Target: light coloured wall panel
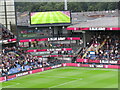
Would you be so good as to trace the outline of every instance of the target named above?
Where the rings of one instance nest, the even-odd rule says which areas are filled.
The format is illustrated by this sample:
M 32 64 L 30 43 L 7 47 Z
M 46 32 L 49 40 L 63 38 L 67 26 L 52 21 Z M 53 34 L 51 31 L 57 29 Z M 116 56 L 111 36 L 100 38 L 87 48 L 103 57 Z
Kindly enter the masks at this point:
M 1 19 L 5 19 L 5 16 L 0 16 Z
M 3 5 L 4 5 L 4 1 L 2 0 L 0 0 L 0 6 Z
M 11 21 L 11 24 L 15 24 L 15 20 L 13 19 L 8 19 L 8 23 L 9 25 Z
M 5 24 L 5 19 L 0 19 L 0 23 L 2 24 Z
M 14 1 L 12 0 L 8 1 L 6 1 L 6 5 L 14 5 Z
M 5 13 L 3 11 L 1 14 L 0 12 L 0 17 L 3 16 L 5 16 Z
M 11 29 L 9 24 L 8 27 L 9 31 Z
M 4 6 L 0 6 L 0 12 L 5 10 Z
M 15 18 L 15 13 L 13 12 L 14 13 L 10 12 L 12 13 L 7 13 L 7 17 L 13 17 L 14 16 Z
M 14 6 L 7 6 L 6 9 L 6 11 L 15 11 L 15 10 Z
M 8 20 L 10 18 L 14 19 L 16 17 L 14 16 L 7 16 Z

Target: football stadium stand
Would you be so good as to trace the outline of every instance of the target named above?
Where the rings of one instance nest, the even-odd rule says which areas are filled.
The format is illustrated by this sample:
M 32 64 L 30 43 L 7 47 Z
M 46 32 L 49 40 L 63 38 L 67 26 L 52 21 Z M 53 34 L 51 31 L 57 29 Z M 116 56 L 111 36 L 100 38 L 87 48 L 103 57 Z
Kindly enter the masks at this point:
M 91 60 L 104 60 L 108 61 L 112 60 L 115 61 L 120 60 L 120 43 L 119 45 L 120 39 L 119 32 L 117 33 L 111 32 L 113 33 L 105 32 L 107 33 L 103 32 L 98 32 L 92 35 L 94 36 L 91 37 L 91 41 L 87 43 L 88 47 L 82 48 L 82 49 L 77 59 L 77 61 L 78 63 L 80 58 Z
M 112 32 L 98 31 L 97 33 L 93 31 L 88 31 L 92 33 L 91 34 L 90 37 L 87 37 L 91 40 L 87 41 L 87 46 L 82 48 L 81 44 L 84 42 L 78 36 L 76 40 L 73 40 L 76 38 L 72 37 L 67 37 L 68 40 L 64 39 L 67 41 L 61 40 L 59 41 L 57 37 L 57 40 L 51 39 L 50 41 L 50 38 L 45 39 L 43 39 L 47 41 L 43 43 L 42 38 L 42 41 L 40 37 L 40 39 L 38 39 L 20 40 L 19 44 L 21 45 L 19 46 L 13 46 L 9 47 L 9 45 L 5 46 L 3 42 L 2 43 L 4 47 L 2 48 L 2 52 L 0 53 L 1 57 L 0 66 L 0 72 L 3 76 L 7 76 L 13 74 L 31 70 L 37 69 L 39 68 L 52 66 L 57 65 L 62 63 L 66 63 L 65 61 L 60 59 L 56 58 L 56 54 L 58 58 L 59 55 L 67 55 L 63 57 L 73 57 L 74 61 L 78 63 L 82 63 L 86 64 L 90 63 L 95 64 L 106 64 L 104 65 L 111 64 L 109 65 L 119 64 L 120 60 L 120 32 Z M 108 27 L 112 25 L 116 27 L 117 25 L 118 27 L 118 15 L 117 11 L 105 11 L 99 12 L 101 11 L 98 11 L 94 12 L 86 12 L 76 13 L 72 13 L 72 24 L 76 24 L 72 26 L 69 27 L 77 27 L 84 26 L 82 27 L 92 26 L 99 27 L 97 26 L 103 26 L 107 26 Z M 16 41 L 16 36 L 8 30 L 1 24 L 0 25 L 0 30 L 1 28 L 2 32 L 0 35 L 0 39 L 1 41 L 7 40 L 7 42 Z M 29 12 L 26 12 L 22 13 L 18 12 L 17 15 L 18 18 L 17 25 L 23 25 L 28 26 L 29 24 L 29 15 L 28 17 Z M 100 62 L 90 62 L 90 60 L 97 60 Z M 43 31 L 43 36 L 47 35 Z M 55 58 L 50 58 L 53 54 Z M 112 61 L 112 62 L 106 63 L 107 61 Z M 57 52 L 56 49 L 60 49 Z M 43 56 L 43 54 L 44 58 L 40 58 Z M 47 52 L 46 51 L 50 51 L 49 53 Z M 47 56 L 45 57 L 45 55 L 49 55 Z M 112 63 L 114 61 L 116 63 Z M 100 23 L 103 25 L 100 25 Z M 101 61 L 104 60 L 104 62 Z M 107 23 L 110 22 L 109 24 Z M 43 53 L 45 50 L 44 54 Z

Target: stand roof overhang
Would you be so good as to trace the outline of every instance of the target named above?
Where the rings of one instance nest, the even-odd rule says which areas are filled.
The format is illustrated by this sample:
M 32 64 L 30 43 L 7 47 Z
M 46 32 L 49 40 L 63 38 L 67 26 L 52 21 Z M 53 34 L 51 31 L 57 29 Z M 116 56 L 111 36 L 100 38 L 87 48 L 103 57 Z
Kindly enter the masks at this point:
M 68 27 L 67 26 L 67 30 L 92 30 L 93 28 L 93 30 L 97 29 L 100 30 L 98 29 L 103 30 L 120 30 L 119 19 L 119 17 L 100 17 L 102 18 L 98 18 L 93 20 L 89 20 L 85 22 L 81 22 L 78 24 L 72 25 Z

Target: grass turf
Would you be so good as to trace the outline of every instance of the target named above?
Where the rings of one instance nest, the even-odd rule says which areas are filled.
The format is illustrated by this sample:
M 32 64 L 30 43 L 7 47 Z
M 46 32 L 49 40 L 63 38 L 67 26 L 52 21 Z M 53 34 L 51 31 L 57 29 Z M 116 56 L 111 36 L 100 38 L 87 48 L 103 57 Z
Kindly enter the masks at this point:
M 38 12 L 32 16 L 31 17 L 31 24 L 43 24 L 56 23 L 70 23 L 70 17 L 66 15 L 59 11 L 54 11 L 52 12 Z
M 74 67 L 60 67 L 62 68 L 53 69 L 42 72 L 37 73 L 20 77 L 17 78 L 13 80 L 5 82 L 2 83 L 2 87 L 5 88 L 118 88 L 118 70 L 116 69 L 110 69 L 90 68 Z

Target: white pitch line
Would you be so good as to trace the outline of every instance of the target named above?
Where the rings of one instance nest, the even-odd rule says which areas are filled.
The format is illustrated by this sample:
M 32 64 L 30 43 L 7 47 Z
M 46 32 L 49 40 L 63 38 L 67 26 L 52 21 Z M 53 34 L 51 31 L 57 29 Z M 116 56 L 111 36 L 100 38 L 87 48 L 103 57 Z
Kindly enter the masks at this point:
M 109 71 L 117 71 L 119 70 L 114 70 L 108 69 L 104 69 L 92 68 L 94 69 L 90 68 L 92 69 L 86 69 L 89 70 L 98 70 Z
M 48 88 L 52 88 L 56 87 L 67 84 L 73 82 L 80 80 L 84 80 L 82 78 L 80 79 L 71 81 L 64 83 L 54 86 Z
M 66 77 L 63 77 L 51 76 L 46 76 L 49 77 L 60 78 L 64 78 L 75 79 L 79 79 L 77 78 Z
M 21 83 L 17 83 L 14 85 L 9 85 L 1 88 L 5 88 L 18 85 Z
M 76 68 L 72 68 L 75 69 L 80 69 L 93 70 L 99 70 L 112 71 L 120 71 L 117 69 L 113 69 L 101 68 L 102 69 L 96 68 L 87 68 L 80 67 Z M 70 67 L 66 67 L 64 69 L 68 68 Z M 71 70 L 71 67 L 70 68 Z

